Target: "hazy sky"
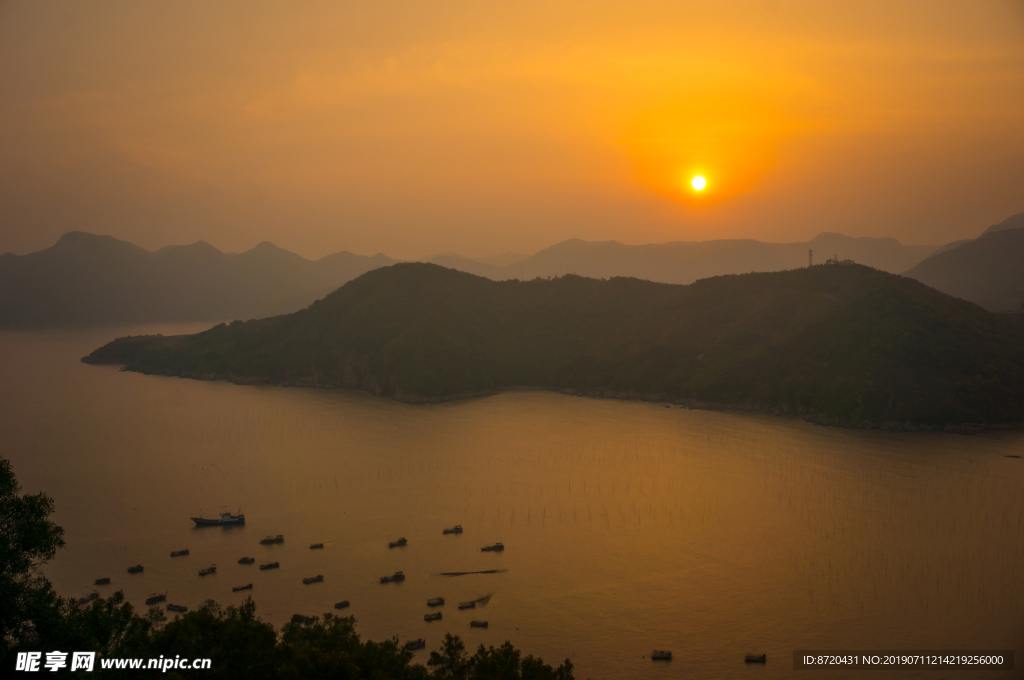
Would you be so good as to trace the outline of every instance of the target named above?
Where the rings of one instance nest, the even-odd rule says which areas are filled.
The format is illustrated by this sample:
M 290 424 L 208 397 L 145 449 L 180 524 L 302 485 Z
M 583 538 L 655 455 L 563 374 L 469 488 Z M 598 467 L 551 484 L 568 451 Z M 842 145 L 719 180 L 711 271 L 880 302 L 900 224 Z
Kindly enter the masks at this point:
M 941 243 L 970 236 L 1024 208 L 1024 0 L 614 0 L 333 0 L 329 2 L 236 0 L 0 1 L 0 251 L 27 252 L 48 246 L 67 230 L 108 233 L 149 248 L 203 239 L 224 250 L 244 250 L 265 239 L 311 258 L 342 249 L 411 258 L 451 250 L 471 255 L 534 251 L 570 237 L 637 243 L 746 237 L 776 241 L 804 240 L 823 230 L 898 238 L 907 243 Z M 700 172 L 709 183 L 702 194 L 689 190 L 689 179 Z

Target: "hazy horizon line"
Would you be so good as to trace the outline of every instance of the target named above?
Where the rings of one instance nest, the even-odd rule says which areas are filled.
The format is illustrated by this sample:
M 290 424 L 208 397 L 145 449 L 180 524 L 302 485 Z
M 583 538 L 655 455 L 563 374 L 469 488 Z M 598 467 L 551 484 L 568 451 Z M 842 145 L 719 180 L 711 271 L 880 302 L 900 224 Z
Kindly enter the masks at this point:
M 3 251 L 0 255 L 11 255 L 22 257 L 47 250 L 57 245 L 60 240 L 71 234 L 80 233 L 96 237 L 107 237 L 136 246 L 152 254 L 166 248 L 187 247 L 203 243 L 224 254 L 244 254 L 266 244 L 313 262 L 335 254 L 344 253 L 370 258 L 380 256 L 402 262 L 427 262 L 444 257 L 456 257 L 477 261 L 513 256 L 525 259 L 567 242 L 576 241 L 591 244 L 613 243 L 628 247 L 656 246 L 683 243 L 739 242 L 746 241 L 776 245 L 790 245 L 810 242 L 821 236 L 832 234 L 851 239 L 893 240 L 904 247 L 942 247 L 948 243 L 905 243 L 894 236 L 852 236 L 843 232 L 823 230 L 804 241 L 767 241 L 754 238 L 730 238 L 695 240 L 678 240 L 654 242 L 630 243 L 617 239 L 589 240 L 578 237 L 566 238 L 532 252 L 516 252 L 510 251 L 477 255 L 471 255 L 451 250 L 435 252 L 419 257 L 397 257 L 380 250 L 369 255 L 344 248 L 328 252 L 316 257 L 311 257 L 284 247 L 265 239 L 244 250 L 226 250 L 204 239 L 199 239 L 190 243 L 170 243 L 151 249 L 113 234 L 92 232 L 81 229 L 74 229 L 64 233 L 52 244 L 43 248 L 26 252 Z M 959 240 L 972 240 L 981 234 Z

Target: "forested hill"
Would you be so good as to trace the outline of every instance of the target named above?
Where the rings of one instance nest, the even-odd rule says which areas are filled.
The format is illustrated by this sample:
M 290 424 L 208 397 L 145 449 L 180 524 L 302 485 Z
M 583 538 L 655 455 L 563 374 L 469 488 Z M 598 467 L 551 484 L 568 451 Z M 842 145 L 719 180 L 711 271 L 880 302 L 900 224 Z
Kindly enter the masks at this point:
M 682 286 L 622 278 L 599 280 L 574 276 L 526 281 L 494 281 L 434 265 L 409 263 L 369 271 L 306 309 L 289 315 L 219 326 L 192 336 L 120 338 L 82 359 L 90 363 L 121 363 L 133 371 L 244 382 L 358 388 L 408 401 L 439 400 L 523 385 L 601 396 L 641 396 L 682 402 L 802 413 L 819 422 L 878 426 L 1021 422 L 1024 411 L 1024 327 L 967 302 L 953 298 L 915 281 L 857 265 L 824 265 L 782 272 L 721 276 Z

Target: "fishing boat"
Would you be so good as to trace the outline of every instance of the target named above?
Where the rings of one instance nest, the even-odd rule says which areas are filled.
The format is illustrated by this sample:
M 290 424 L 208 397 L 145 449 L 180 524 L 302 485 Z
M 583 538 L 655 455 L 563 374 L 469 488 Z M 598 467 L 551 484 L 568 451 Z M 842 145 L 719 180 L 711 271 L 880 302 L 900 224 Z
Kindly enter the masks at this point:
M 405 577 L 404 573 L 401 571 L 396 571 L 393 575 L 380 577 L 380 584 L 395 582 L 399 582 L 404 581 Z
M 462 610 L 465 609 L 469 609 L 476 608 L 476 601 L 470 602 L 463 602 L 458 604 L 458 609 Z
M 166 594 L 155 593 L 145 600 L 145 605 L 153 605 L 166 600 Z
M 404 648 L 407 651 L 413 651 L 425 648 L 426 644 L 424 639 L 417 639 L 415 640 L 411 640 L 405 643 Z
M 127 568 L 128 573 L 135 574 L 143 572 L 144 569 L 141 564 Z
M 427 605 L 431 607 L 440 606 L 444 605 L 445 601 L 443 597 L 435 597 L 437 598 L 432 598 L 427 601 Z
M 672 651 L 657 650 L 653 650 L 651 656 L 651 660 L 657 660 L 672 661 Z
M 388 546 L 389 548 L 404 547 L 407 545 L 407 539 L 403 537 L 391 542 L 389 542 Z
M 219 518 L 213 518 L 191 517 L 192 521 L 198 526 L 219 526 L 226 525 L 245 524 L 245 515 L 240 512 L 237 514 L 232 514 L 228 512 L 221 512 Z
M 316 543 L 310 545 L 310 549 L 323 549 L 324 545 L 323 543 Z
M 173 551 L 169 554 L 172 557 L 186 556 L 190 554 L 188 549 L 183 549 L 185 550 Z
M 745 663 L 766 663 L 766 654 L 751 654 L 747 653 L 749 654 L 745 654 Z
M 504 550 L 503 543 L 497 542 L 495 544 L 481 548 L 481 551 L 485 552 L 489 551 L 496 552 L 500 552 Z
M 198 572 L 200 576 L 205 576 L 216 572 L 216 565 L 211 565 L 209 568 L 203 569 Z
M 336 603 L 334 606 L 335 609 L 342 609 L 346 608 L 350 606 L 350 602 L 347 600 Z
M 424 615 L 424 619 L 426 622 L 430 622 L 442 619 L 442 612 L 436 612 Z
M 247 565 L 252 564 L 255 562 L 255 558 L 251 557 L 243 557 L 238 560 L 239 565 L 240 564 Z
M 322 582 L 325 578 L 321 575 L 316 575 L 318 576 L 304 578 L 302 579 L 303 583 L 308 585 L 313 583 Z
M 253 588 L 253 584 L 251 583 L 243 586 L 232 587 L 232 591 L 235 592 L 254 589 Z
M 272 535 L 260 540 L 260 543 L 264 545 L 273 544 L 278 544 L 284 542 L 284 536 L 280 535 L 274 536 Z
M 108 576 L 107 578 L 101 578 L 97 579 L 94 583 L 94 585 L 105 585 L 110 584 L 111 580 Z
M 488 621 L 474 620 L 470 622 L 470 627 L 477 628 L 488 628 Z
M 179 605 L 171 604 L 167 604 L 166 607 L 167 610 L 170 611 L 182 613 L 187 611 L 187 607 Z
M 279 568 L 279 562 L 274 562 L 272 563 L 261 564 L 259 567 L 260 570 L 276 569 Z
M 461 525 L 456 525 L 451 528 L 447 528 L 443 529 L 443 534 L 463 534 L 463 529 Z
M 89 595 L 78 599 L 78 605 L 84 605 L 99 598 L 99 593 L 96 591 L 92 591 Z

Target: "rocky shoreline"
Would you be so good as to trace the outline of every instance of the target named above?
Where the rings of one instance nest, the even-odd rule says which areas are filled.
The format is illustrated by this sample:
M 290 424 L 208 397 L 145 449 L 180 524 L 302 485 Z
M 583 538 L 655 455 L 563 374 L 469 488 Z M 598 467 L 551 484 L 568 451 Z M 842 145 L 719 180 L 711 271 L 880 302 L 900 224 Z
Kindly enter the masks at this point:
M 351 389 L 409 404 L 437 404 L 479 398 L 511 391 L 546 391 L 571 396 L 657 403 L 694 410 L 752 412 L 799 419 L 816 425 L 849 429 L 879 430 L 887 432 L 940 432 L 965 435 L 972 435 L 992 431 L 1004 431 L 1024 429 L 1024 423 L 1001 423 L 997 424 L 975 423 L 948 424 L 940 427 L 922 423 L 887 421 L 878 422 L 866 419 L 848 420 L 816 413 L 811 409 L 793 409 L 765 404 L 727 404 L 675 397 L 670 395 L 608 390 L 584 390 L 573 388 L 554 388 L 543 386 L 519 386 L 442 396 L 428 396 L 400 389 L 391 394 L 378 385 L 364 386 L 337 384 L 316 379 L 312 376 L 304 376 L 285 381 L 275 381 L 253 376 L 225 375 L 214 373 L 203 374 L 186 372 L 168 373 L 153 371 L 122 365 L 121 371 L 207 381 L 223 381 L 239 385 L 258 385 L 320 389 Z M 121 364 L 120 360 L 104 360 L 91 355 L 82 358 L 83 363 L 115 365 Z

